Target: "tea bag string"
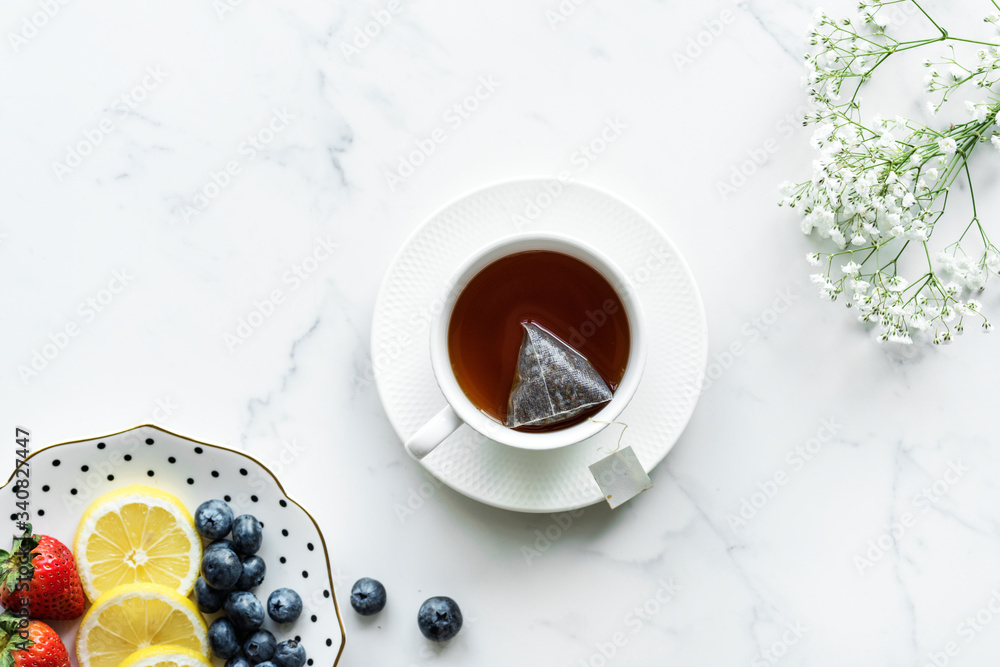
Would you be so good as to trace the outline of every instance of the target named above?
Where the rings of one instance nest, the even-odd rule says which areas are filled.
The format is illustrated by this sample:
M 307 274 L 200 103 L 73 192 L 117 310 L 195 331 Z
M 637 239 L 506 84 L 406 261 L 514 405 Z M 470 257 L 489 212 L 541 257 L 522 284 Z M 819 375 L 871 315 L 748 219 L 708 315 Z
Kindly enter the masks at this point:
M 593 419 L 589 420 L 595 423 L 614 424 L 621 425 L 623 428 L 620 434 L 615 450 L 609 452 L 604 446 L 598 447 L 597 451 L 607 456 L 609 456 L 620 450 L 620 444 L 625 431 L 628 427 L 628 424 L 618 421 L 607 421 Z

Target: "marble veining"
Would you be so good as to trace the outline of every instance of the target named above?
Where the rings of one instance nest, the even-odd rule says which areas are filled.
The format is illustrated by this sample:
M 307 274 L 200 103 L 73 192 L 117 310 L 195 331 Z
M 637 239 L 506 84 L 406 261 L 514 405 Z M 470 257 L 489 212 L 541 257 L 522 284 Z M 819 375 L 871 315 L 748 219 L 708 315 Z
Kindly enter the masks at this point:
M 0 9 L 0 146 L 0 268 L 3 321 L 0 402 L 5 434 L 26 425 L 40 444 L 81 438 L 152 422 L 195 438 L 242 448 L 267 464 L 323 525 L 342 602 L 357 577 L 376 576 L 389 588 L 389 607 L 372 621 L 344 609 L 347 643 L 342 665 L 865 665 L 986 665 L 1000 650 L 1000 509 L 995 501 L 1000 460 L 995 423 L 995 338 L 971 334 L 951 347 L 902 351 L 876 345 L 849 313 L 817 299 L 802 259 L 811 246 L 792 215 L 775 207 L 777 182 L 809 173 L 808 131 L 792 121 L 805 101 L 799 79 L 813 0 L 612 3 L 608 0 L 484 3 L 185 0 L 164 4 L 11 0 Z M 414 227 L 445 203 L 484 184 L 522 176 L 552 176 L 570 167 L 576 180 L 612 191 L 652 217 L 678 245 L 698 280 L 708 314 L 710 383 L 678 444 L 651 476 L 655 487 L 615 511 L 599 505 L 571 513 L 527 515 L 486 507 L 451 491 L 405 455 L 378 401 L 369 350 L 373 303 L 383 274 Z M 416 630 L 415 611 L 426 597 L 441 594 L 460 601 L 467 625 L 449 646 L 430 646 Z M 771 138 L 777 148 L 744 183 L 720 196 L 734 168 Z M 627 125 L 594 159 L 572 162 L 612 117 Z M 983 3 L 934 3 L 938 16 L 957 22 Z M 855 2 L 833 0 L 824 9 L 849 13 Z

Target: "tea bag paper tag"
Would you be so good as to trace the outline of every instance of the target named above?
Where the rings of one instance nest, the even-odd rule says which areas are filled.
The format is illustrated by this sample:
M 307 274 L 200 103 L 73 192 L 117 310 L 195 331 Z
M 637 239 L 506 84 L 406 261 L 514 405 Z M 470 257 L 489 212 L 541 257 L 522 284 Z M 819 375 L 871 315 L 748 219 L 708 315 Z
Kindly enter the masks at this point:
M 642 492 L 652 487 L 652 482 L 642 466 L 632 448 L 627 446 L 592 464 L 589 468 L 602 491 L 608 503 L 612 509 L 616 508 Z

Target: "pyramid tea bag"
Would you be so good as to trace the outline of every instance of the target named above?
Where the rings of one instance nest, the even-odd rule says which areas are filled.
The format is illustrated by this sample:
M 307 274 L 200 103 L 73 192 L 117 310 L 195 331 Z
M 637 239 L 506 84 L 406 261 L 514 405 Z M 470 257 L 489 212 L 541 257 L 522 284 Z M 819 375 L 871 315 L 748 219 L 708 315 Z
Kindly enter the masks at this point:
M 550 425 L 573 418 L 592 408 L 612 400 L 612 390 L 583 355 L 545 329 L 531 322 L 522 322 L 524 332 L 513 383 L 508 402 L 508 412 L 505 425 L 509 427 Z

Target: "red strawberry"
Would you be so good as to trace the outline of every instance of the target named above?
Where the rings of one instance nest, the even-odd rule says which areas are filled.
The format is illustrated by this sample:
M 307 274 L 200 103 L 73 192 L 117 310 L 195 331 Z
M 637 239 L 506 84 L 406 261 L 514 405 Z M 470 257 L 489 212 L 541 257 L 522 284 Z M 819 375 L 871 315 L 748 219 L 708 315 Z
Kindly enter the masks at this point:
M 44 622 L 25 618 L 6 611 L 0 617 L 0 667 L 70 667 L 67 649 L 56 632 Z
M 23 536 L 14 538 L 13 547 L 10 553 L 0 550 L 0 603 L 7 609 L 18 612 L 26 609 L 31 618 L 54 620 L 74 619 L 83 613 L 85 604 L 83 592 L 73 555 L 63 543 L 49 536 L 32 534 L 29 523 Z

